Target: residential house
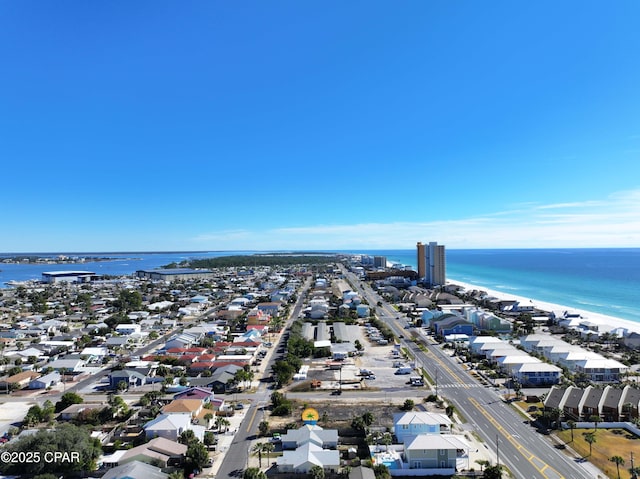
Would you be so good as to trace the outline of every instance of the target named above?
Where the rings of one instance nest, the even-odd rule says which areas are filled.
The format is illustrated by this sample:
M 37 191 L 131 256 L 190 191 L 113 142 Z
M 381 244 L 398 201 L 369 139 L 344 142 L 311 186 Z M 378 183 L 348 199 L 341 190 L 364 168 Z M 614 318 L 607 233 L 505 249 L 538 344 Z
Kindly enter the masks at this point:
M 295 449 L 309 442 L 315 443 L 325 449 L 333 449 L 337 448 L 338 440 L 338 434 L 337 430 L 326 430 L 319 426 L 315 425 L 305 425 L 297 429 L 291 429 L 281 436 L 281 441 L 283 450 L 290 450 Z
M 465 319 L 456 315 L 446 316 L 441 319 L 432 322 L 431 326 L 435 334 L 442 337 L 453 334 L 465 334 L 469 336 L 473 334 L 473 325 Z
M 567 388 L 566 394 L 567 396 L 564 401 L 564 405 L 563 410 L 565 418 L 570 419 L 576 420 L 580 420 L 581 416 L 581 412 L 583 408 L 584 394 L 584 389 L 572 386 Z
M 193 423 L 203 425 L 208 428 L 211 427 L 215 413 L 213 409 L 205 408 L 203 402 L 199 399 L 175 399 L 161 409 L 163 414 L 190 414 Z M 211 414 L 211 419 L 206 417 Z
M 143 427 L 147 439 L 158 437 L 162 437 L 172 441 L 177 441 L 182 433 L 187 430 L 192 430 L 196 438 L 202 441 L 204 440 L 204 433 L 206 429 L 204 426 L 193 424 L 191 414 L 186 413 L 178 414 L 168 413 L 159 415 L 154 419 L 146 423 Z
M 78 404 L 73 404 L 69 406 L 60 412 L 59 417 L 60 420 L 69 421 L 75 419 L 79 415 L 85 411 L 100 410 L 104 409 L 105 405 L 100 403 L 82 403 Z
M 86 361 L 77 357 L 72 359 L 58 359 L 51 362 L 47 364 L 47 367 L 50 367 L 55 370 L 62 373 L 72 375 L 79 374 L 83 369 L 86 365 Z
M 622 388 L 616 388 L 609 386 L 605 386 L 606 391 L 604 400 L 602 406 L 602 417 L 604 421 L 618 421 L 622 413 L 622 399 L 624 391 Z
M 452 423 L 451 419 L 445 414 L 420 411 L 409 411 L 411 412 L 399 413 L 394 414 L 394 432 L 397 442 L 403 443 L 408 436 L 414 436 L 422 434 L 438 434 L 450 432 Z
M 172 336 L 165 344 L 165 349 L 178 348 L 188 348 L 198 343 L 200 338 L 194 335 L 186 333 L 182 333 Z
M 6 390 L 12 387 L 14 388 L 21 389 L 29 385 L 30 381 L 40 377 L 42 374 L 31 371 L 24 371 L 14 375 L 6 377 L 0 378 L 0 390 Z
M 558 384 L 562 375 L 562 369 L 554 365 L 542 362 L 538 363 L 526 363 L 515 366 L 512 370 L 512 377 L 524 386 L 531 387 L 547 386 L 549 385 Z
M 601 357 L 598 359 L 587 359 L 576 362 L 574 370 L 579 374 L 585 374 L 588 379 L 593 382 L 618 382 L 621 378 L 629 369 L 627 366 L 618 361 Z
M 640 408 L 640 389 L 628 385 L 624 387 L 623 394 L 621 398 L 621 411 L 626 421 L 631 421 L 638 418 L 640 416 L 639 412 Z
M 214 399 L 214 394 L 212 390 L 207 388 L 197 387 L 191 387 L 174 395 L 174 399 L 197 399 L 201 400 L 205 404 L 210 401 Z
M 405 442 L 405 461 L 408 465 L 409 469 L 439 469 L 441 474 L 453 474 L 456 469 L 458 456 L 466 454 L 469 448 L 469 444 L 463 441 L 461 436 L 449 434 L 434 435 L 428 434 L 423 434 L 406 438 Z
M 102 477 L 102 479 L 168 479 L 168 474 L 162 472 L 161 468 L 139 461 L 133 461 L 126 464 L 112 468 L 105 473 Z
M 591 386 L 588 386 L 585 391 L 585 397 L 583 401 L 581 414 L 583 419 L 587 421 L 593 416 L 602 416 L 602 406 L 604 399 L 605 389 Z
M 119 334 L 125 336 L 129 336 L 135 334 L 141 334 L 141 328 L 140 324 L 128 323 L 124 323 L 116 325 L 115 331 Z
M 29 389 L 44 389 L 55 386 L 57 384 L 61 381 L 61 376 L 59 372 L 54 371 L 43 376 L 32 379 L 29 383 Z
M 180 466 L 183 462 L 188 448 L 186 445 L 160 437 L 149 440 L 149 442 L 127 450 L 117 450 L 113 454 L 103 457 L 102 464 L 107 468 L 111 468 L 119 466 L 135 461 L 146 463 L 166 468 L 172 466 Z
M 283 455 L 277 458 L 276 463 L 278 472 L 285 473 L 309 473 L 313 466 L 319 466 L 328 472 L 337 472 L 340 466 L 340 455 L 337 449 L 337 441 L 338 435 L 337 430 L 323 430 L 320 426 L 306 425 L 297 430 L 290 430 L 282 436 Z M 295 449 L 290 448 L 295 445 Z
M 139 387 L 147 383 L 147 377 L 142 373 L 128 369 L 121 370 L 112 371 L 109 375 L 109 385 L 110 389 L 118 389 L 121 382 L 125 382 L 127 389 L 131 389 Z

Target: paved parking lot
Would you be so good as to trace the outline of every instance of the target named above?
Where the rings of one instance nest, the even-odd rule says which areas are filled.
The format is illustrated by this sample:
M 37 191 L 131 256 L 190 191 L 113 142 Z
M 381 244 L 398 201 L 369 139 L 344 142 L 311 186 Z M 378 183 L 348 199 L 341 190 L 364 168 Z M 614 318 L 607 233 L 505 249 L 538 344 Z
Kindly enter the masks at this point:
M 341 367 L 336 364 L 331 370 L 326 359 L 314 360 L 309 363 L 310 367 L 308 379 L 322 381 L 322 389 L 331 389 L 338 388 L 341 379 L 343 389 L 356 388 L 395 389 L 405 387 L 417 392 L 418 387 L 413 387 L 408 384 L 410 377 L 419 375 L 418 371 L 414 371 L 401 375 L 395 374 L 399 364 L 409 367 L 413 366 L 412 362 L 405 360 L 401 357 L 392 353 L 396 348 L 392 345 L 378 345 L 375 341 L 371 342 L 367 336 L 365 327 L 359 328 L 361 334 L 359 341 L 365 348 L 363 354 L 355 357 L 351 357 L 340 363 Z M 366 370 L 372 373 L 375 379 L 365 379 L 360 374 L 360 370 Z

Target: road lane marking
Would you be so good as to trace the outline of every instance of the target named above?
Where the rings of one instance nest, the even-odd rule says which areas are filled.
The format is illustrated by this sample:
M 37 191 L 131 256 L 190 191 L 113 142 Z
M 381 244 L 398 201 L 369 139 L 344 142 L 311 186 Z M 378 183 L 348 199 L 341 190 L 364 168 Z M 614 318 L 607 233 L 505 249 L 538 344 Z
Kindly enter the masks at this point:
M 253 423 L 254 420 L 259 408 L 255 405 L 253 405 L 254 410 L 248 423 L 246 431 L 247 433 L 251 430 Z
M 485 410 L 475 398 L 471 397 L 468 399 L 490 423 L 501 433 L 503 437 L 511 443 L 523 456 L 528 462 L 546 478 L 563 479 L 565 478 L 557 471 L 544 461 L 533 454 L 515 439 L 514 436 L 504 429 L 502 425 Z M 553 472 L 551 478 L 544 472 L 548 470 Z

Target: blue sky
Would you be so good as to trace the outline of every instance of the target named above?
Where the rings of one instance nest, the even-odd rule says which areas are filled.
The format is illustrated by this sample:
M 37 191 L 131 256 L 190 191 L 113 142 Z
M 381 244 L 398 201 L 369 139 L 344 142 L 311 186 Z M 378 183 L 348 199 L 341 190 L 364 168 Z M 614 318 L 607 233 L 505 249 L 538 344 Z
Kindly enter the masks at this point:
M 533 2 L 491 1 L 271 1 L 190 1 L 30 2 L 5 2 L 0 13 L 0 141 L 2 208 L 0 251 L 249 250 L 414 248 L 417 241 L 436 241 L 450 248 L 640 246 L 640 28 L 640 2 L 545 1 Z

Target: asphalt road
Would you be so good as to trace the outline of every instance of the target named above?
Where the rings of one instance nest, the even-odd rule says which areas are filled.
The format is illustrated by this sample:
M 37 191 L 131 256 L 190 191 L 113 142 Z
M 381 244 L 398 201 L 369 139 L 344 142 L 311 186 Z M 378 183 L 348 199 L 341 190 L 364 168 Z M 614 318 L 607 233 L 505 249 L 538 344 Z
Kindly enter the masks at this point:
M 273 390 L 268 389 L 267 383 L 262 382 L 254 394 L 238 394 L 238 397 L 246 398 L 252 401 L 247 412 L 234 437 L 231 447 L 226 453 L 215 476 L 220 478 L 235 477 L 242 477 L 244 471 L 247 467 L 250 453 L 249 449 L 251 441 L 257 437 L 259 423 L 263 420 L 266 410 L 270 403 L 270 397 Z M 299 316 L 303 306 L 304 299 L 311 283 L 308 279 L 298 294 L 298 300 L 290 312 L 290 316 L 283 328 L 283 332 L 288 328 L 293 320 Z M 265 370 L 267 373 L 276 359 L 276 352 L 280 347 L 287 346 L 282 333 L 277 343 L 273 345 L 267 359 Z
M 506 465 L 515 477 L 531 479 L 583 479 L 595 476 L 591 464 L 578 462 L 553 447 L 550 440 L 542 436 L 531 427 L 526 420 L 507 405 L 493 388 L 486 388 L 476 380 L 453 358 L 446 354 L 438 346 L 428 346 L 426 354 L 412 341 L 400 340 L 415 357 L 417 361 L 437 383 L 437 394 L 445 398 L 455 406 L 458 412 L 484 441 L 500 463 Z M 359 288 L 360 282 L 352 273 L 346 273 L 369 304 L 376 304 L 380 301 L 383 306 L 377 308 L 378 316 L 400 337 L 406 334 L 404 327 L 407 323 L 405 319 L 395 320 L 400 315 L 367 285 L 363 288 Z

